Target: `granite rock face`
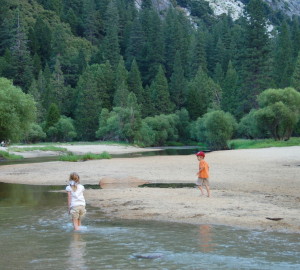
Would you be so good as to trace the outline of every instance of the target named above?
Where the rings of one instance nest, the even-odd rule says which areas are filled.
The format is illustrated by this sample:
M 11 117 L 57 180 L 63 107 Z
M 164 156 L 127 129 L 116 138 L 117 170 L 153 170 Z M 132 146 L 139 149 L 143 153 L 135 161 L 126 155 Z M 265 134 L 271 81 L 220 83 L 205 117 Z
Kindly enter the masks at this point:
M 244 6 L 245 6 L 242 0 L 203 0 L 208 2 L 211 8 L 216 16 L 226 13 L 231 15 L 234 20 L 239 18 L 243 14 Z M 294 15 L 300 16 L 300 0 L 262 0 L 269 4 L 272 9 L 276 10 L 280 10 L 287 15 L 291 17 Z M 175 6 L 173 5 L 177 2 L 173 0 L 152 0 L 153 5 L 158 12 L 162 12 L 166 10 L 171 6 Z M 143 0 L 135 0 L 136 6 L 140 8 Z M 199 0 L 191 0 L 194 1 L 201 1 Z

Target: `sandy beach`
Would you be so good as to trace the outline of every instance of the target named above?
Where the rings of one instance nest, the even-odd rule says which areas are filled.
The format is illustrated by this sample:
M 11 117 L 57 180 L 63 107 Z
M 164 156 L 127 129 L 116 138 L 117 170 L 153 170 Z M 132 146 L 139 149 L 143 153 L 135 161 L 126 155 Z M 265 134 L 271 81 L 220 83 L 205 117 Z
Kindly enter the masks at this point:
M 141 188 L 137 186 L 143 183 L 195 183 L 198 164 L 195 155 L 157 156 L 126 158 L 115 158 L 108 160 L 96 160 L 81 162 L 52 162 L 28 164 L 5 165 L 0 167 L 0 182 L 49 185 L 64 185 L 68 179 L 69 172 L 75 171 L 79 173 L 82 184 L 97 184 L 101 181 L 103 189 L 95 190 L 86 190 L 85 195 L 88 204 L 95 207 L 111 218 L 155 220 L 196 224 L 210 224 L 234 226 L 241 228 L 300 233 L 300 217 L 299 213 L 300 199 L 300 146 L 290 147 L 240 150 L 217 151 L 206 154 L 206 160 L 210 165 L 211 197 L 202 196 L 197 188 Z M 99 153 L 105 151 L 116 154 L 147 151 L 137 147 L 95 145 L 91 146 L 65 146 L 71 151 L 78 153 L 90 152 Z M 26 157 L 30 157 L 54 154 L 37 151 L 26 152 Z

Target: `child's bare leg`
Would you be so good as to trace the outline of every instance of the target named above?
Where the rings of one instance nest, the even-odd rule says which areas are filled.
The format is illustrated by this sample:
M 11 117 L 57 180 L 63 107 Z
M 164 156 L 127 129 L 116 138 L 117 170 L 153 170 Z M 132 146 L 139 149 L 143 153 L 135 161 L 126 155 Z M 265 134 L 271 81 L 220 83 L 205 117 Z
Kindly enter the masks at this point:
M 79 219 L 73 219 L 73 223 L 74 229 L 75 231 L 79 230 L 79 225 L 80 227 L 79 223 Z
M 204 195 L 203 188 L 199 185 L 198 187 L 201 192 L 202 195 Z
M 207 196 L 210 197 L 210 189 L 208 185 L 205 185 L 207 192 Z

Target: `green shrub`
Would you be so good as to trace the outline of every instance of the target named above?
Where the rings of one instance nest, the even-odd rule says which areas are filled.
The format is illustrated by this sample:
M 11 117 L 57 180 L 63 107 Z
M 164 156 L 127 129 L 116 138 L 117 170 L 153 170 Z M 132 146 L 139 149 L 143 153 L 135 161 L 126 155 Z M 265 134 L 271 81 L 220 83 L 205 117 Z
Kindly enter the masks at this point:
M 198 118 L 196 122 L 196 136 L 199 141 L 204 143 L 208 146 L 210 150 L 219 150 L 228 149 L 227 143 L 232 137 L 236 129 L 237 124 L 235 119 L 230 113 L 226 113 L 223 111 L 212 111 L 205 114 L 202 118 Z

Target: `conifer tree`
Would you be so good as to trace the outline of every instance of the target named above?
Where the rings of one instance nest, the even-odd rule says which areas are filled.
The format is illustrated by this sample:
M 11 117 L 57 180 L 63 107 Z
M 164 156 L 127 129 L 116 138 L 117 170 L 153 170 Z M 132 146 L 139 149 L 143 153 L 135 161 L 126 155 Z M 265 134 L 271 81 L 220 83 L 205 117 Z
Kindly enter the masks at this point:
M 141 77 L 137 63 L 135 59 L 132 62 L 131 68 L 129 73 L 128 76 L 128 89 L 129 91 L 134 93 L 137 99 L 138 104 L 142 105 L 142 108 L 145 102 L 144 92 L 142 84 Z
M 46 123 L 45 128 L 46 131 L 51 127 L 55 125 L 59 120 L 60 116 L 60 112 L 58 107 L 55 103 L 51 103 L 51 104 L 47 113 Z
M 119 63 L 117 67 L 116 73 L 115 86 L 116 91 L 114 96 L 114 100 L 113 102 L 114 106 L 119 107 L 126 107 L 127 103 L 127 99 L 129 94 L 128 87 L 128 82 L 127 84 L 128 76 L 128 71 L 126 70 L 124 61 L 122 57 L 121 56 Z
M 101 107 L 102 104 L 97 83 L 97 77 L 99 76 L 99 72 L 100 66 L 95 64 L 88 67 L 80 77 L 78 82 L 77 89 L 77 106 L 75 109 L 75 123 L 78 134 L 79 139 L 88 140 L 95 140 L 95 133 L 98 128 L 98 118 L 102 108 Z
M 272 81 L 271 72 L 270 49 L 270 41 L 267 29 L 267 19 L 264 12 L 264 3 L 260 0 L 250 0 L 250 1 L 246 8 L 246 16 L 244 28 L 244 36 L 243 45 L 240 50 L 241 54 L 239 60 L 241 64 L 240 75 L 243 82 L 240 98 L 241 106 L 241 114 L 248 113 L 253 108 L 258 107 L 256 96 L 268 87 Z
M 171 103 L 167 79 L 166 79 L 162 66 L 159 66 L 158 72 L 156 76 L 151 85 L 151 91 L 152 99 L 155 110 L 155 114 L 166 114 L 171 113 L 172 109 L 173 111 L 174 104 Z
M 237 97 L 238 85 L 238 76 L 236 71 L 233 66 L 231 60 L 228 65 L 227 71 L 224 79 L 221 85 L 222 87 L 222 98 L 221 107 L 225 112 L 229 112 L 233 115 L 237 115 L 238 101 Z
M 284 21 L 281 26 L 278 38 L 277 47 L 275 52 L 274 71 L 274 79 L 276 84 L 278 88 L 282 88 L 286 87 L 290 85 L 290 80 L 293 70 L 293 63 L 292 56 L 293 54 L 290 33 L 289 28 L 287 23 Z
M 119 33 L 119 14 L 118 12 L 116 0 L 110 0 L 105 15 L 104 21 L 105 31 L 105 37 L 103 43 L 103 52 L 104 60 L 108 60 L 114 70 L 117 66 L 119 61 L 120 55 L 120 48 L 118 35 Z
M 190 69 L 189 74 L 189 78 L 193 78 L 196 74 L 200 67 L 204 72 L 207 72 L 207 65 L 205 48 L 204 43 L 204 36 L 203 32 L 199 29 L 198 29 L 195 35 L 195 38 L 192 40 L 191 45 L 189 57 L 189 67 Z
M 299 93 L 300 91 L 300 52 L 299 52 L 296 62 L 294 71 L 292 75 L 291 82 L 291 86 L 295 88 Z
M 82 17 L 83 21 L 82 23 L 83 33 L 84 37 L 88 40 L 94 45 L 98 44 L 98 40 L 100 36 L 101 26 L 101 22 L 100 17 L 96 8 L 95 0 L 87 0 L 83 1 L 83 12 Z
M 67 95 L 65 85 L 65 81 L 63 73 L 61 69 L 61 65 L 59 60 L 57 57 L 51 79 L 50 80 L 50 85 L 49 85 L 51 90 L 49 98 L 51 103 L 55 103 L 58 107 L 61 114 L 65 114 L 65 116 L 68 112 L 66 111 L 67 107 L 66 105 L 65 107 L 67 100 Z
M 170 91 L 170 96 L 171 100 L 175 105 L 176 109 L 180 109 L 185 105 L 187 96 L 186 93 L 186 80 L 184 74 L 184 72 L 182 66 L 179 52 L 177 50 L 175 57 L 174 65 L 173 70 L 174 70 L 170 79 L 170 85 L 169 83 Z
M 52 32 L 48 23 L 40 16 L 37 17 L 34 27 L 34 33 L 35 37 L 34 38 L 36 45 L 36 50 L 41 59 L 43 69 L 45 67 L 46 63 L 50 60 L 51 52 L 51 48 Z M 33 41 L 32 38 L 31 41 Z
M 13 74 L 13 78 L 14 84 L 21 87 L 26 92 L 27 92 L 33 78 L 33 72 L 32 61 L 28 47 L 28 39 L 24 28 L 21 24 L 19 11 L 17 11 L 16 25 L 14 29 L 13 37 L 10 49 L 11 51 L 11 60 L 10 64 L 12 69 Z
M 220 86 L 213 82 L 213 81 L 200 67 L 194 79 L 189 82 L 188 87 L 187 109 L 190 115 L 191 119 L 195 120 L 199 117 L 206 113 L 209 107 L 216 109 L 218 109 L 220 105 L 220 99 L 221 91 Z

